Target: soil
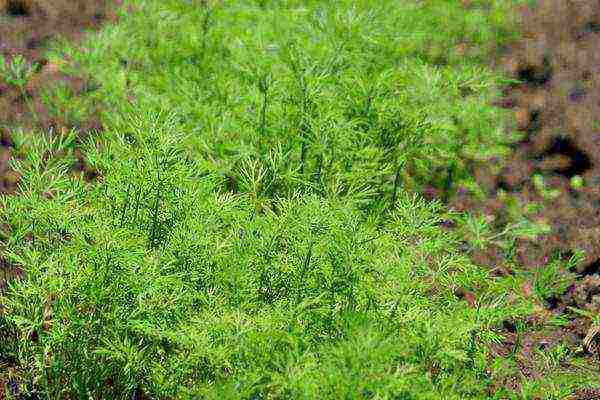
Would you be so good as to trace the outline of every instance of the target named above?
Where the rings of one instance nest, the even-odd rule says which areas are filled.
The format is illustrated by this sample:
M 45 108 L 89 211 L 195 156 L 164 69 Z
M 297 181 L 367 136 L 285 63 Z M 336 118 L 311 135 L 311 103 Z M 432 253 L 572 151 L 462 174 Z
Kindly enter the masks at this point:
M 493 166 L 478 170 L 477 177 L 488 193 L 491 201 L 498 199 L 499 191 L 511 194 L 524 203 L 536 202 L 546 207 L 536 218 L 549 222 L 554 232 L 540 240 L 522 243 L 523 253 L 519 255 L 521 263 L 527 267 L 536 267 L 559 248 L 567 255 L 577 248 L 586 250 L 586 257 L 577 267 L 577 272 L 583 276 L 597 273 L 600 266 L 600 19 L 600 2 L 596 0 L 544 0 L 533 9 L 522 8 L 522 40 L 513 44 L 497 62 L 497 67 L 503 68 L 514 78 L 521 80 L 522 84 L 505 88 L 504 96 L 499 103 L 504 107 L 514 110 L 514 128 L 524 133 L 525 138 L 515 145 L 514 151 L 499 174 L 492 173 Z M 536 174 L 542 177 L 547 189 L 557 189 L 556 197 L 545 196 L 537 189 L 533 178 Z M 573 177 L 583 177 L 583 187 L 577 188 L 571 184 Z M 460 208 L 461 198 L 455 203 Z
M 450 207 L 460 211 L 469 210 L 486 216 L 498 229 L 507 223 L 507 198 L 516 199 L 522 205 L 534 203 L 543 205 L 542 210 L 528 217 L 551 226 L 551 232 L 533 239 L 519 239 L 514 250 L 514 262 L 527 270 L 542 268 L 557 254 L 566 260 L 578 249 L 585 250 L 585 258 L 571 271 L 564 271 L 565 276 L 573 282 L 563 295 L 549 298 L 527 322 L 530 331 L 517 341 L 513 322 L 507 322 L 501 331 L 505 334 L 506 343 L 491 350 L 497 355 L 517 354 L 520 375 L 502 384 L 518 387 L 523 380 L 543 377 L 544 372 L 538 365 L 534 349 L 548 349 L 562 342 L 574 350 L 580 347 L 584 338 L 591 328 L 591 319 L 571 313 L 568 307 L 575 307 L 597 316 L 600 310 L 600 0 L 542 0 L 531 7 L 523 6 L 519 9 L 521 38 L 498 52 L 491 62 L 492 68 L 501 69 L 521 83 L 505 87 L 497 105 L 514 111 L 514 120 L 508 129 L 522 131 L 523 139 L 514 145 L 510 156 L 502 160 L 496 159 L 478 167 L 474 172 L 478 183 L 488 195 L 485 201 L 478 200 L 466 188 L 459 188 L 450 201 Z M 512 274 L 507 249 L 492 247 L 473 253 L 473 260 L 479 264 L 488 266 L 499 275 Z M 543 325 L 544 318 L 559 315 L 570 319 L 568 326 L 548 332 Z M 600 390 L 582 389 L 581 393 L 575 393 L 571 399 L 600 398 Z M 600 357 L 587 350 L 589 365 L 600 371 Z M 546 188 L 540 191 L 541 180 Z

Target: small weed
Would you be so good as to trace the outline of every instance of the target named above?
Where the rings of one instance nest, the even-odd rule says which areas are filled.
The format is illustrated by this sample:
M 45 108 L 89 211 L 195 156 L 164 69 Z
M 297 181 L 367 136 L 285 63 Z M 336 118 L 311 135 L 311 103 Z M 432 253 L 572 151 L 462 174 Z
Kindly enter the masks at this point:
M 37 68 L 36 64 L 29 65 L 22 55 L 13 56 L 10 61 L 6 60 L 3 55 L 0 55 L 0 77 L 8 84 L 23 90 L 27 84 Z

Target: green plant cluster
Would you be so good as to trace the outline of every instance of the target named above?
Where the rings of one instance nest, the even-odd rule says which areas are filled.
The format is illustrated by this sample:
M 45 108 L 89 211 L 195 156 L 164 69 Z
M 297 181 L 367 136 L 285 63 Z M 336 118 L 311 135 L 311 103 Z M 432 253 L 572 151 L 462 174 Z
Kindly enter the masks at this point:
M 224 192 L 218 174 L 202 172 L 202 165 L 182 155 L 186 138 L 175 117 L 148 114 L 124 120 L 108 148 L 97 150 L 91 143 L 86 153 L 105 172 L 103 182 L 85 189 L 85 182 L 69 177 L 69 157 L 43 165 L 44 153 L 69 150 L 72 141 L 42 142 L 31 148 L 23 163 L 40 166 L 25 170 L 20 195 L 3 204 L 12 233 L 8 243 L 10 261 L 27 267 L 27 280 L 12 282 L 9 294 L 2 298 L 9 324 L 18 332 L 18 340 L 2 349 L 18 355 L 51 399 L 68 396 L 114 398 L 139 391 L 160 397 L 201 395 L 216 398 L 390 396 L 409 396 L 414 392 L 438 396 L 449 391 L 468 396 L 484 391 L 485 354 L 479 344 L 498 338 L 489 330 L 510 312 L 500 286 L 486 288 L 488 297 L 477 310 L 455 300 L 454 288 L 485 285 L 486 270 L 472 265 L 455 248 L 456 239 L 441 230 L 439 206 L 402 192 L 393 213 L 378 216 L 360 211 L 359 203 L 348 199 L 330 200 L 301 193 L 274 201 L 270 210 L 258 214 L 251 195 Z
M 104 103 L 104 131 L 82 143 L 74 131 L 65 136 L 19 135 L 15 140 L 21 159 L 12 161 L 22 176 L 18 196 L 1 197 L 4 255 L 9 263 L 23 267 L 27 278 L 13 281 L 1 295 L 0 352 L 18 360 L 21 377 L 47 398 L 390 399 L 487 398 L 495 374 L 502 374 L 504 364 L 490 372 L 488 344 L 502 340 L 496 329 L 508 318 L 527 314 L 534 302 L 507 295 L 522 284 L 523 277 L 491 279 L 487 269 L 472 264 L 460 249 L 461 236 L 442 229 L 443 208 L 438 202 L 427 202 L 415 192 L 431 184 L 450 190 L 455 183 L 470 179 L 468 165 L 506 151 L 500 111 L 488 105 L 500 78 L 483 67 L 486 43 L 508 37 L 507 3 L 499 1 L 474 1 L 476 7 L 466 12 L 457 1 L 199 1 L 131 1 L 137 10 L 84 43 L 81 49 L 58 47 L 53 58 L 65 53 L 103 85 L 77 98 L 62 89 L 48 94 L 48 101 L 59 111 L 66 103 L 83 111 Z M 69 173 L 77 148 L 82 148 L 88 163 L 101 174 L 92 184 Z M 564 282 L 553 282 L 551 270 L 539 280 L 541 295 L 563 289 Z M 482 53 L 464 57 L 453 53 L 453 45 L 466 40 Z M 473 305 L 455 296 L 458 288 L 475 294 Z
M 211 171 L 227 178 L 233 191 L 253 190 L 258 207 L 268 207 L 269 198 L 286 197 L 297 190 L 329 197 L 348 196 L 362 199 L 367 207 L 392 208 L 399 188 L 419 191 L 429 184 L 451 192 L 461 181 L 469 179 L 473 164 L 507 151 L 505 144 L 512 141 L 497 123 L 504 114 L 489 102 L 502 78 L 482 65 L 491 39 L 502 41 L 502 17 L 507 5 L 485 3 L 467 12 L 456 2 L 401 3 L 389 2 L 320 2 L 286 1 L 258 3 L 246 2 L 187 2 L 145 3 L 142 17 L 133 17 L 116 27 L 105 29 L 102 40 L 90 44 L 86 51 L 69 54 L 77 65 L 83 65 L 103 86 L 87 99 L 91 108 L 98 98 L 109 101 L 117 108 L 131 99 L 143 109 L 176 111 L 191 135 L 187 152 L 204 159 Z M 466 41 L 476 50 L 469 58 L 456 54 L 453 47 Z M 65 93 L 48 101 L 51 109 L 74 103 Z
M 29 66 L 23 55 L 16 55 L 9 61 L 2 55 L 0 53 L 0 76 L 7 84 L 18 88 L 22 90 L 25 86 L 37 68 L 36 64 Z

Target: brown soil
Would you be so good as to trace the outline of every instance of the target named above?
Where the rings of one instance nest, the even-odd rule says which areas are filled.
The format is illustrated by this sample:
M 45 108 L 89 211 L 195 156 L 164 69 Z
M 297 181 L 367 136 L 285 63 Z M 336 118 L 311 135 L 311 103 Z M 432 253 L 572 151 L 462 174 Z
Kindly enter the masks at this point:
M 491 350 L 497 355 L 517 354 L 521 375 L 513 380 L 513 387 L 518 388 L 521 380 L 540 378 L 545 373 L 537 366 L 534 349 L 549 348 L 561 342 L 574 349 L 580 346 L 591 325 L 591 320 L 571 313 L 567 307 L 575 307 L 596 315 L 600 312 L 600 48 L 600 0 L 542 0 L 532 8 L 524 6 L 518 10 L 522 35 L 518 42 L 511 44 L 492 61 L 492 67 L 502 69 L 522 83 L 506 87 L 498 105 L 514 111 L 514 124 L 508 128 L 523 132 L 523 139 L 515 145 L 512 154 L 505 160 L 493 160 L 474 171 L 477 181 L 487 194 L 488 200 L 481 202 L 465 189 L 460 189 L 450 202 L 452 208 L 462 211 L 469 210 L 485 214 L 499 229 L 507 223 L 507 198 L 518 199 L 520 204 L 537 203 L 544 206 L 541 212 L 528 217 L 551 226 L 552 232 L 534 240 L 519 239 L 516 244 L 514 261 L 529 271 L 544 267 L 552 257 L 561 254 L 565 260 L 578 248 L 586 251 L 585 259 L 577 265 L 573 273 L 565 272 L 574 282 L 562 296 L 550 298 L 528 322 L 538 321 L 524 337 L 517 340 L 511 321 L 502 329 L 506 337 L 505 343 Z M 476 251 L 472 256 L 478 264 L 490 266 L 499 276 L 512 273 L 510 265 L 505 261 L 511 257 L 505 249 L 491 247 L 483 251 Z M 571 322 L 568 326 L 549 332 L 543 329 L 543 319 L 553 315 L 569 316 Z M 544 195 L 535 183 L 534 175 L 542 176 L 546 188 L 555 190 L 554 196 Z M 600 390 L 589 390 L 574 395 L 573 399 L 600 398 Z M 570 183 L 579 176 L 585 184 L 581 188 Z M 590 365 L 600 368 L 595 357 L 588 354 Z
M 537 202 L 545 205 L 544 210 L 537 218 L 550 222 L 554 233 L 532 243 L 523 243 L 524 252 L 520 257 L 523 264 L 529 267 L 539 266 L 541 261 L 558 249 L 568 254 L 578 247 L 586 251 L 586 259 L 576 267 L 579 274 L 588 275 L 598 272 L 600 256 L 600 2 L 596 0 L 547 0 L 539 3 L 535 9 L 523 8 L 523 39 L 509 48 L 508 52 L 500 61 L 500 65 L 513 77 L 521 80 L 523 84 L 506 88 L 502 102 L 503 106 L 514 110 L 516 128 L 525 133 L 525 138 L 515 146 L 515 151 L 505 164 L 500 174 L 492 174 L 490 168 L 477 174 L 493 200 L 500 190 L 513 194 L 524 202 Z M 548 189 L 558 189 L 558 196 L 554 198 L 543 197 L 536 188 L 532 179 L 535 174 L 541 175 Z M 584 187 L 577 189 L 571 187 L 571 177 L 583 177 Z

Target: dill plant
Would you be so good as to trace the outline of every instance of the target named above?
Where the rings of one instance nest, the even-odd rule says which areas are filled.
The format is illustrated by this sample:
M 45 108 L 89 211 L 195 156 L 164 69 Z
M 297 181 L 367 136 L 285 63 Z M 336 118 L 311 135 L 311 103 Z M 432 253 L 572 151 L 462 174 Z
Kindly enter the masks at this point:
M 507 150 L 498 124 L 500 112 L 485 105 L 498 78 L 473 59 L 458 58 L 446 51 L 455 41 L 467 38 L 481 45 L 504 23 L 504 6 L 494 1 L 489 19 L 480 11 L 465 11 L 453 2 L 325 2 L 285 1 L 187 2 L 171 0 L 135 3 L 141 8 L 88 40 L 85 55 L 74 48 L 61 49 L 104 84 L 91 96 L 73 100 L 84 109 L 99 99 L 111 110 L 102 115 L 106 131 L 81 145 L 88 161 L 101 172 L 99 181 L 90 184 L 69 174 L 75 135 L 18 137 L 26 157 L 13 165 L 23 174 L 18 196 L 1 198 L 2 222 L 12 228 L 3 240 L 8 261 L 25 269 L 26 279 L 12 281 L 0 298 L 2 311 L 0 349 L 20 364 L 19 382 L 30 382 L 48 398 L 443 398 L 486 398 L 489 388 L 487 344 L 501 339 L 493 328 L 530 310 L 533 300 L 512 303 L 506 294 L 522 283 L 518 278 L 493 279 L 458 250 L 463 236 L 440 229 L 443 208 L 413 193 L 425 185 L 469 178 L 466 164 Z M 476 308 L 455 296 L 457 287 L 476 293 Z M 459 29 L 442 24 L 451 15 Z M 537 278 L 546 287 L 551 273 Z M 473 96 L 462 96 L 464 87 L 472 88 Z
M 177 117 L 136 110 L 104 137 L 110 145 L 101 149 L 89 142 L 87 152 L 104 174 L 102 182 L 83 190 L 84 181 L 69 177 L 66 167 L 26 169 L 21 187 L 23 194 L 3 204 L 15 232 L 24 232 L 36 220 L 36 242 L 21 242 L 13 235 L 8 259 L 27 268 L 27 280 L 11 282 L 10 291 L 1 299 L 7 310 L 6 321 L 23 342 L 11 351 L 22 363 L 33 366 L 27 373 L 50 397 L 75 396 L 126 398 L 137 392 L 159 397 L 201 395 L 212 398 L 265 396 L 284 397 L 344 397 L 367 391 L 375 393 L 411 393 L 413 379 L 423 375 L 430 364 L 440 370 L 435 381 L 419 379 L 419 392 L 443 393 L 466 376 L 474 379 L 483 372 L 481 364 L 470 364 L 485 354 L 468 346 L 471 335 L 485 337 L 486 326 L 503 317 L 487 307 L 470 311 L 464 304 L 448 302 L 453 281 L 482 285 L 485 274 L 452 249 L 454 239 L 439 229 L 438 206 L 403 192 L 398 194 L 397 208 L 383 224 L 360 210 L 358 202 L 300 193 L 272 201 L 270 209 L 256 210 L 251 194 L 223 192 L 218 173 L 202 172 L 202 164 L 183 157 L 185 138 Z M 64 148 L 65 142 L 53 142 L 30 147 L 30 162 L 49 150 Z M 427 292 L 438 284 L 443 294 L 432 299 Z M 61 194 L 46 200 L 43 193 L 53 189 Z M 391 373 L 398 361 L 411 368 Z M 342 369 L 357 371 L 345 378 L 337 374 Z M 350 364 L 341 367 L 337 358 L 344 354 Z M 484 389 L 464 386 L 465 393 Z M 373 347 L 378 342 L 386 343 L 381 349 Z M 60 232 L 62 241 L 51 239 Z

